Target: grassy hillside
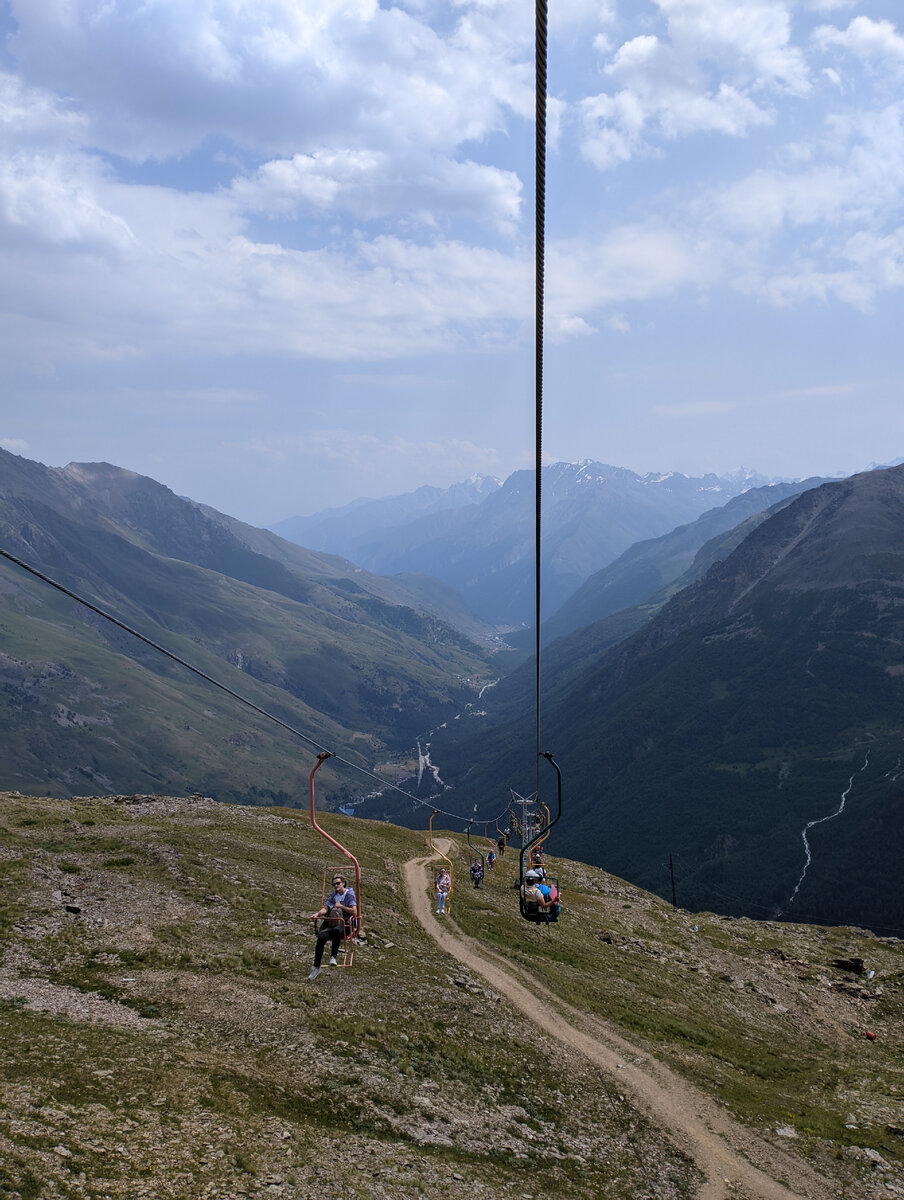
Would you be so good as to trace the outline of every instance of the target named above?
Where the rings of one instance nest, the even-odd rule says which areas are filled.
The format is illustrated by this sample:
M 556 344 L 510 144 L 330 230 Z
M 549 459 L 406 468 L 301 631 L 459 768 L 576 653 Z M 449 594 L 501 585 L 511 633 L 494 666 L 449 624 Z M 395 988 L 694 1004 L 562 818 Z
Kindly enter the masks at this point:
M 148 796 L 74 800 L 32 799 L 9 793 L 0 796 L 0 946 L 0 1077 L 0 1196 L 47 1200 L 70 1197 L 430 1197 L 452 1190 L 481 1197 L 672 1198 L 695 1196 L 701 1177 L 671 1136 L 633 1107 L 622 1085 L 539 1030 L 480 978 L 443 953 L 410 915 L 402 880 L 403 863 L 424 853 L 423 836 L 397 827 L 328 816 L 329 828 L 361 855 L 366 939 L 351 970 L 327 969 L 313 985 L 306 980 L 313 948 L 307 915 L 319 904 L 325 845 L 297 814 Z M 458 886 L 452 918 L 518 975 L 548 986 L 563 1005 L 612 1021 L 635 1046 L 709 1093 L 754 1134 L 788 1153 L 832 1181 L 833 1194 L 877 1200 L 904 1186 L 902 1019 L 904 1012 L 904 945 L 854 930 L 763 924 L 674 911 L 654 897 L 584 864 L 550 860 L 567 893 L 567 910 L 555 930 L 538 930 L 519 920 L 506 859 L 480 893 Z M 861 957 L 872 979 L 832 964 Z M 466 845 L 452 851 L 463 879 Z
M 453 612 L 467 624 L 460 600 L 429 580 L 377 580 L 340 559 L 309 552 L 183 500 L 153 481 L 99 463 L 51 470 L 0 451 L 0 546 L 324 745 L 369 766 L 389 753 L 405 755 L 422 730 L 461 711 L 487 667 L 487 653 L 436 614 Z M 116 627 L 4 560 L 0 564 L 0 711 L 3 727 L 0 785 L 64 796 L 85 790 L 202 792 L 220 799 L 288 801 L 295 795 L 297 744 Z M 363 784 L 325 774 L 323 793 L 337 803 Z

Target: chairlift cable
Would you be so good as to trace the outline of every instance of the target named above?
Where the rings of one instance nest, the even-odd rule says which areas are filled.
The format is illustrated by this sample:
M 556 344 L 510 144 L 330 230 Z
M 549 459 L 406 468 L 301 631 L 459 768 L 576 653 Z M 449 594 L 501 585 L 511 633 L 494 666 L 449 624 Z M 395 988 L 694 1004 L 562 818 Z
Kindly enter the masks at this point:
M 540 757 L 541 753 L 540 702 L 541 675 L 540 670 L 541 570 L 543 368 L 545 252 L 546 132 L 548 0 L 535 0 L 535 317 L 535 721 L 537 793 L 540 789 Z

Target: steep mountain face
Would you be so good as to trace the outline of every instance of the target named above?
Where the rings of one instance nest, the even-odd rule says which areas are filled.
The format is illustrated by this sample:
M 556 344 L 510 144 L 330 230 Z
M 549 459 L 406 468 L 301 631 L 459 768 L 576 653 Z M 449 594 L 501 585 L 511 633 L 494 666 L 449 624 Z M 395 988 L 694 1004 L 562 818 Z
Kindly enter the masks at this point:
M 542 719 L 544 747 L 553 749 L 566 777 L 570 820 L 556 841 L 621 875 L 666 893 L 669 854 L 678 867 L 680 903 L 732 912 L 864 924 L 904 933 L 904 901 L 897 873 L 904 846 L 901 782 L 904 769 L 904 468 L 872 472 L 807 491 L 761 524 L 731 554 L 678 594 L 644 627 L 618 646 L 580 661 L 580 632 L 551 647 Z M 436 735 L 433 754 L 464 813 L 475 796 L 533 787 L 532 716 L 498 725 L 477 719 Z
M 457 711 L 472 694 L 467 680 L 481 676 L 483 652 L 433 612 L 462 603 L 431 581 L 378 579 L 336 557 L 311 553 L 178 497 L 158 483 L 105 464 L 75 464 L 57 471 L 2 452 L 0 459 L 0 545 L 287 721 L 321 744 L 357 747 L 368 767 L 385 746 L 403 750 L 425 726 Z M 5 779 L 11 787 L 42 787 L 63 795 L 91 780 L 98 791 L 154 784 L 229 797 L 277 793 L 287 800 L 297 785 L 297 749 L 262 719 L 246 713 L 142 644 L 4 561 L 0 576 Z M 412 603 L 418 594 L 431 595 L 425 611 Z
M 543 641 L 547 642 L 619 611 L 640 605 L 682 578 L 697 562 L 699 551 L 715 537 L 738 529 L 737 543 L 755 526 L 747 523 L 804 491 L 822 484 L 826 479 L 812 478 L 753 488 L 708 511 L 694 521 L 659 537 L 635 543 L 615 561 L 590 577 L 543 626 Z
M 335 541 L 327 523 L 319 529 L 320 547 L 344 554 L 365 568 L 386 575 L 412 570 L 425 571 L 459 590 L 470 608 L 484 620 L 511 627 L 533 621 L 534 472 L 518 471 L 476 503 L 424 515 L 412 520 L 351 532 L 358 509 L 347 514 L 348 523 Z M 543 573 L 545 602 L 550 614 L 588 578 L 638 540 L 660 535 L 764 481 L 752 476 L 691 478 L 678 474 L 640 476 L 631 471 L 588 461 L 578 464 L 559 463 L 543 469 L 544 523 Z

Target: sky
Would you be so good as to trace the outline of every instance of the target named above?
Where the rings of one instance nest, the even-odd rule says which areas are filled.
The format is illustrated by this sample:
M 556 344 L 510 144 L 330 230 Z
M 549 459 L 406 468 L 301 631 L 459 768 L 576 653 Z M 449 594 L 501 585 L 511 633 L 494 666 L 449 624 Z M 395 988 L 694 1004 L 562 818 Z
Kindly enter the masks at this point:
M 50 465 L 107 460 L 260 526 L 350 502 L 532 466 L 534 445 L 533 312 L 533 4 L 523 0 L 0 0 L 0 447 Z M 642 472 L 755 470 L 769 478 L 849 473 L 904 456 L 904 23 L 894 0 L 551 0 L 549 35 L 544 459 L 596 460 Z

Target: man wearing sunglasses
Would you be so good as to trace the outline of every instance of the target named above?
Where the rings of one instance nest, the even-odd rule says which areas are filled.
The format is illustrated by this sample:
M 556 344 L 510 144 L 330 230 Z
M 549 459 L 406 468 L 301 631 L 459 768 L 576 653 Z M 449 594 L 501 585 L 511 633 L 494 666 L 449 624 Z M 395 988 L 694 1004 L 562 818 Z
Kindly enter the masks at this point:
M 354 890 L 348 886 L 345 877 L 339 874 L 334 874 L 331 879 L 332 890 L 326 899 L 322 908 L 312 915 L 314 921 L 320 920 L 321 924 L 316 933 L 316 942 L 314 964 L 308 978 L 311 982 L 319 975 L 325 944 L 329 939 L 331 946 L 330 965 L 337 965 L 337 957 L 342 936 L 351 936 L 351 922 L 357 911 L 357 902 Z

